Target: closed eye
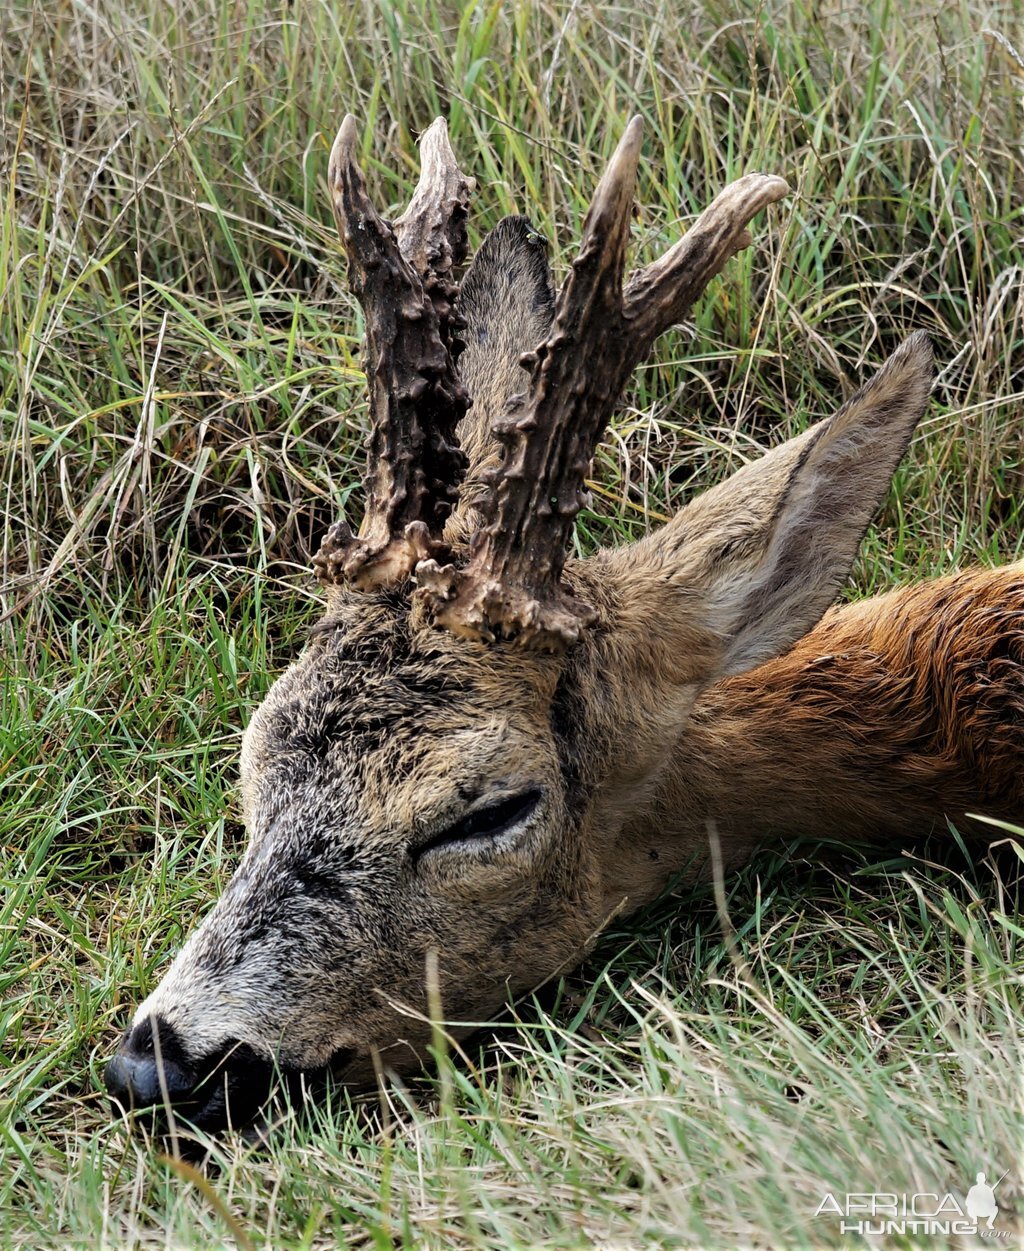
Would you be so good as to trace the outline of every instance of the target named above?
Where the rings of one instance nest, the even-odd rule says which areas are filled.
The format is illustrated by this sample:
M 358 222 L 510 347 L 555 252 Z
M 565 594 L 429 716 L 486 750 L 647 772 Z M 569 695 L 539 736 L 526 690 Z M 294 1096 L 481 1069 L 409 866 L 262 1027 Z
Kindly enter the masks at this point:
M 414 861 L 427 852 L 443 846 L 492 840 L 524 823 L 535 811 L 543 794 L 539 787 L 531 789 L 499 800 L 466 813 L 462 818 L 436 833 L 424 843 L 413 849 Z

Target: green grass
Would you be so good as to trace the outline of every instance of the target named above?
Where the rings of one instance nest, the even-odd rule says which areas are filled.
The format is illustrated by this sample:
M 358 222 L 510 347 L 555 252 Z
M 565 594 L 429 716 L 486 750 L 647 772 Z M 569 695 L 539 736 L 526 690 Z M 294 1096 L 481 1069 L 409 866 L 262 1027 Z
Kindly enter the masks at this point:
M 862 554 L 849 592 L 855 596 L 958 566 L 1020 557 L 1024 370 L 1022 20 L 1014 6 L 809 5 L 521 3 L 227 4 L 223 0 L 55 5 L 17 0 L 0 14 L 0 665 L 0 1246 L 506 1247 L 852 1245 L 817 1208 L 825 1192 L 964 1191 L 978 1169 L 1001 1174 L 999 1228 L 1021 1235 L 1024 1108 L 1019 862 L 1011 849 L 974 863 L 953 841 L 882 860 L 803 846 L 761 858 L 721 894 L 675 895 L 606 935 L 586 965 L 459 1055 L 441 1047 L 438 1076 L 286 1123 L 268 1149 L 227 1137 L 198 1175 L 109 1120 L 98 1081 L 119 1029 L 228 876 L 242 843 L 233 788 L 240 729 L 318 611 L 307 560 L 344 501 L 358 513 L 365 406 L 358 366 L 359 326 L 322 193 L 329 140 L 346 109 L 361 118 L 364 160 L 381 204 L 398 207 L 416 179 L 415 136 L 440 111 L 478 191 L 474 239 L 507 211 L 529 211 L 564 273 L 587 199 L 629 113 L 647 121 L 635 256 L 656 255 L 726 181 L 751 168 L 784 174 L 795 194 L 754 227 L 756 247 L 733 262 L 688 325 L 663 338 L 597 457 L 595 509 L 578 527 L 581 548 L 626 540 L 764 447 L 830 411 L 905 332 L 931 332 L 941 369 L 933 406 Z

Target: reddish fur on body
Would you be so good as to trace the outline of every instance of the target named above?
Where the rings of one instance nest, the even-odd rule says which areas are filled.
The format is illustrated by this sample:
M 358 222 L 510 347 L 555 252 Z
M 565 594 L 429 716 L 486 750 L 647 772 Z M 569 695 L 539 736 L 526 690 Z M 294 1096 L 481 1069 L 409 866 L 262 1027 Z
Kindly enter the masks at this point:
M 819 625 L 783 656 L 712 687 L 697 704 L 680 757 L 693 791 L 695 778 L 706 779 L 699 798 L 724 829 L 762 828 L 765 833 L 882 838 L 911 836 L 948 818 L 958 822 L 969 811 L 1007 820 L 1020 819 L 1024 803 L 1024 567 L 1017 565 L 999 569 L 966 571 L 830 610 Z M 729 787 L 725 775 L 740 772 L 743 788 Z

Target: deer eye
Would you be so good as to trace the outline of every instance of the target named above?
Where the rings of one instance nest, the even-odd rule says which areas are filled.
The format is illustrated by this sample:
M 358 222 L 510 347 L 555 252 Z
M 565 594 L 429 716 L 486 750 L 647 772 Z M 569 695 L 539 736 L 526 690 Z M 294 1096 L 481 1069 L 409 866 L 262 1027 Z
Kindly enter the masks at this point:
M 457 821 L 437 832 L 413 850 L 413 858 L 417 859 L 427 852 L 443 846 L 495 839 L 524 823 L 535 811 L 542 796 L 541 788 L 532 788 L 469 811 Z

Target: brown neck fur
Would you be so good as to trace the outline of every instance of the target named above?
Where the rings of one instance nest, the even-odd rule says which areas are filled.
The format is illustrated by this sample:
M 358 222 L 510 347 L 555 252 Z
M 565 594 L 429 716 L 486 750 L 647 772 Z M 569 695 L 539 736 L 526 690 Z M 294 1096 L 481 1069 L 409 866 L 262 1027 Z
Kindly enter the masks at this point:
M 725 865 L 742 863 L 756 847 L 772 840 L 801 836 L 857 841 L 908 840 L 928 832 L 947 817 L 962 829 L 967 812 L 1013 821 L 1024 811 L 1024 779 L 1018 767 L 1024 744 L 1024 566 L 963 573 L 834 609 L 787 654 L 704 691 L 663 766 L 649 802 L 626 827 L 609 856 L 606 896 L 610 908 L 627 895 L 632 908 L 655 896 L 673 873 L 706 871 L 710 837 L 717 832 Z

